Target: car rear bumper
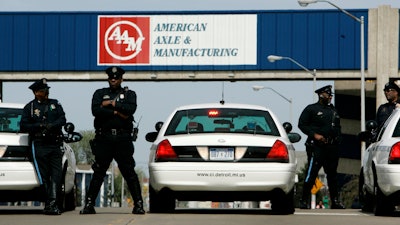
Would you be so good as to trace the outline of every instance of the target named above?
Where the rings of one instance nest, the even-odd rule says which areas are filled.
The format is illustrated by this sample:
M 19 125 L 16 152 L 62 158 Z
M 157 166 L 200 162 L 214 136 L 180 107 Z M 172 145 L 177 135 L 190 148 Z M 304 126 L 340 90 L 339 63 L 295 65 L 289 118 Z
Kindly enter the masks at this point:
M 179 163 L 167 162 L 165 163 L 153 163 L 149 164 L 150 183 L 153 189 L 157 191 L 167 188 L 173 191 L 233 191 L 238 192 L 242 191 L 263 192 L 267 192 L 276 189 L 280 189 L 286 193 L 292 190 L 295 183 L 296 165 L 287 163 Z
M 376 165 L 376 169 L 378 180 L 378 184 L 382 192 L 387 196 L 400 191 L 400 165 L 393 165 L 395 164 L 387 165 L 388 164 L 380 166 L 381 165 Z
M 31 162 L 0 162 L 0 190 L 30 190 L 36 187 L 39 187 L 40 185 L 34 166 Z

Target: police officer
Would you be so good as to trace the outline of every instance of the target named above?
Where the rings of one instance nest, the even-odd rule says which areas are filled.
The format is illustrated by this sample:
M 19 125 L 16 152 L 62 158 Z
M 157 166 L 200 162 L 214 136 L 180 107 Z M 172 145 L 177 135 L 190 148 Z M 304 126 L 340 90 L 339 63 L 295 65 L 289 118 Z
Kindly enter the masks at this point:
M 397 104 L 400 103 L 399 95 L 400 91 L 399 87 L 395 82 L 391 81 L 387 83 L 386 83 L 383 90 L 385 94 L 386 98 L 388 102 L 383 104 L 378 107 L 376 118 L 376 122 L 378 123 L 378 127 L 381 127 L 386 120 L 391 114 L 394 109 L 395 109 Z
M 308 136 L 306 143 L 311 152 L 310 164 L 307 171 L 304 182 L 302 199 L 300 203 L 300 208 L 309 209 L 310 207 L 309 203 L 311 190 L 319 171 L 322 166 L 327 176 L 332 209 L 345 209 L 343 205 L 338 199 L 337 176 L 337 169 L 339 158 L 339 151 L 338 147 L 341 137 L 341 131 L 340 118 L 335 108 L 331 103 L 332 97 L 332 85 L 327 85 L 315 91 L 318 94 L 319 98 L 318 102 L 307 106 L 300 115 L 298 126 L 301 131 Z
M 126 181 L 134 202 L 133 214 L 145 214 L 141 192 L 141 189 L 138 177 L 135 171 L 135 161 L 133 157 L 134 151 L 132 131 L 134 118 L 133 115 L 137 108 L 136 95 L 134 91 L 121 87 L 122 77 L 125 72 L 122 68 L 113 66 L 106 69 L 106 73 L 108 76 L 109 87 L 96 90 L 92 99 L 92 113 L 95 118 L 94 125 L 96 133 L 92 148 L 96 160 L 92 166 L 94 173 L 86 196 L 85 205 L 79 214 L 95 214 L 95 200 L 102 184 L 108 168 L 114 158 L 117 163 L 122 175 Z
M 62 106 L 57 100 L 48 98 L 49 94 L 49 87 L 45 78 L 44 78 L 35 82 L 28 87 L 34 92 L 35 99 L 26 104 L 23 110 L 21 121 L 21 132 L 29 132 L 32 144 L 32 153 L 37 171 L 39 180 L 42 183 L 48 198 L 45 203 L 44 213 L 48 215 L 60 215 L 61 213 L 57 205 L 57 193 L 60 188 L 60 185 L 62 173 L 62 158 L 63 154 L 62 147 L 62 128 L 66 123 L 66 117 Z

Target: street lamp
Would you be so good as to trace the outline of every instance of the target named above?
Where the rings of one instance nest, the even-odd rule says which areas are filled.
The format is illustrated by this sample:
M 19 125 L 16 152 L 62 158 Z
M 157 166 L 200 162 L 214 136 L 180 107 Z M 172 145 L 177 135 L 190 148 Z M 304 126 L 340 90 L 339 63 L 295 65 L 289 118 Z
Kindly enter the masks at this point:
M 326 0 L 298 0 L 299 5 L 305 7 L 309 4 L 314 3 L 321 2 L 325 2 L 331 5 L 350 17 L 360 23 L 360 33 L 361 31 L 360 38 L 360 46 L 361 44 L 360 52 L 360 56 L 361 64 L 360 62 L 361 78 L 361 91 L 360 95 L 361 99 L 361 131 L 365 131 L 365 70 L 364 49 L 364 17 L 362 16 L 359 18 L 349 13 L 349 12 Z M 361 156 L 362 156 L 365 149 L 365 142 L 361 142 Z
M 303 69 L 309 73 L 313 76 L 313 92 L 315 92 L 316 88 L 316 69 L 315 69 L 312 71 L 311 71 L 301 64 L 295 60 L 289 57 L 282 56 L 270 55 L 267 58 L 269 61 L 270 62 L 272 63 L 276 61 L 285 59 L 289 60 L 297 65 L 301 68 Z M 314 96 L 313 94 L 314 98 L 313 98 L 315 102 L 316 99 L 315 94 Z
M 274 89 L 270 87 L 261 86 L 257 85 L 256 85 L 252 87 L 254 91 L 258 91 L 262 89 L 268 89 L 274 92 L 284 99 L 288 102 L 290 103 L 290 122 L 293 123 L 292 118 L 293 111 L 292 108 L 293 102 L 291 97 L 290 99 L 284 96 L 280 93 Z

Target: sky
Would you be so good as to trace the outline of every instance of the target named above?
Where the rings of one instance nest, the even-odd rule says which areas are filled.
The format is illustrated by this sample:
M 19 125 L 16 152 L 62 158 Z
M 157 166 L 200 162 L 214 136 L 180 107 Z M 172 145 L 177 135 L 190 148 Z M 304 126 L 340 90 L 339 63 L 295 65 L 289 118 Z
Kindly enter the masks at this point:
M 136 92 L 138 97 L 138 108 L 135 114 L 136 121 L 140 120 L 138 140 L 135 144 L 135 157 L 138 167 L 147 168 L 150 144 L 144 140 L 145 133 L 154 131 L 154 126 L 157 121 L 164 121 L 173 109 L 181 105 L 197 103 L 218 102 L 224 97 L 225 102 L 247 103 L 267 106 L 277 115 L 281 123 L 288 121 L 293 123 L 293 131 L 301 133 L 297 126 L 297 122 L 303 108 L 314 101 L 313 85 L 310 77 L 310 81 L 249 81 L 227 82 L 218 81 L 214 82 L 141 82 L 129 81 L 123 82 L 121 86 L 127 86 Z M 176 11 L 243 10 L 280 10 L 335 9 L 330 5 L 323 2 L 310 5 L 306 8 L 298 5 L 297 0 L 169 0 L 70 0 L 66 1 L 48 0 L 0 0 L 0 11 L 39 11 L 44 12 L 67 11 Z M 106 73 L 103 82 L 71 82 L 49 81 L 50 91 L 50 98 L 58 99 L 66 112 L 67 120 L 74 123 L 77 131 L 93 130 L 93 117 L 90 110 L 91 98 L 96 89 L 108 86 Z M 32 82 L 5 82 L 3 84 L 3 102 L 9 102 L 26 103 L 33 99 L 33 94 L 28 88 Z M 400 8 L 400 0 L 331 0 L 332 3 L 344 9 L 357 9 L 376 8 L 381 5 L 389 5 L 393 8 Z M 256 92 L 251 88 L 255 85 L 272 88 L 286 98 L 292 100 L 292 104 L 268 88 Z M 306 137 L 302 134 L 302 140 L 294 145 L 297 150 L 304 150 L 304 142 Z M 333 81 L 318 81 L 318 70 L 316 88 L 330 84 L 333 85 Z

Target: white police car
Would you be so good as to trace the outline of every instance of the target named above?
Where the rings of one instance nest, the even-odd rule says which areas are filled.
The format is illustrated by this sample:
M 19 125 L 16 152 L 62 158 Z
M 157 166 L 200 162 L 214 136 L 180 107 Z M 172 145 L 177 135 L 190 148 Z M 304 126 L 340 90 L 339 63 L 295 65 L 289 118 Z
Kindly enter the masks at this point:
M 367 131 L 360 133 L 361 139 L 372 142 L 367 148 L 363 154 L 362 165 L 359 184 L 360 186 L 360 199 L 363 205 L 362 211 L 373 212 L 378 216 L 385 216 L 392 215 L 395 210 L 395 206 L 400 205 L 400 109 L 395 109 L 393 112 L 376 135 L 372 134 L 377 125 L 375 121 L 369 121 L 367 124 Z
M 32 159 L 31 146 L 29 146 L 29 138 L 28 134 L 19 132 L 20 128 L 20 122 L 24 105 L 12 103 L 0 103 L 0 202 L 33 201 L 45 201 L 45 195 L 40 187 L 40 183 Z M 73 142 L 80 141 L 82 137 L 79 133 L 73 132 L 73 125 L 69 123 L 65 127 L 67 132 L 64 136 L 64 147 L 62 183 L 61 190 L 60 189 L 61 197 L 59 204 L 61 210 L 66 211 L 75 209 L 75 174 L 76 164 L 74 152 L 67 142 Z
M 176 200 L 189 201 L 216 201 L 220 202 L 235 201 L 260 201 L 271 200 L 273 211 L 279 214 L 291 214 L 295 211 L 293 202 L 296 171 L 296 161 L 293 143 L 300 141 L 300 135 L 296 133 L 289 133 L 292 126 L 288 123 L 282 126 L 275 115 L 265 107 L 253 105 L 221 103 L 182 106 L 174 110 L 164 123 L 160 122 L 155 125 L 158 132 L 151 132 L 146 135 L 146 140 L 151 142 L 149 169 L 150 183 L 149 192 L 150 196 L 150 212 L 174 212 Z

